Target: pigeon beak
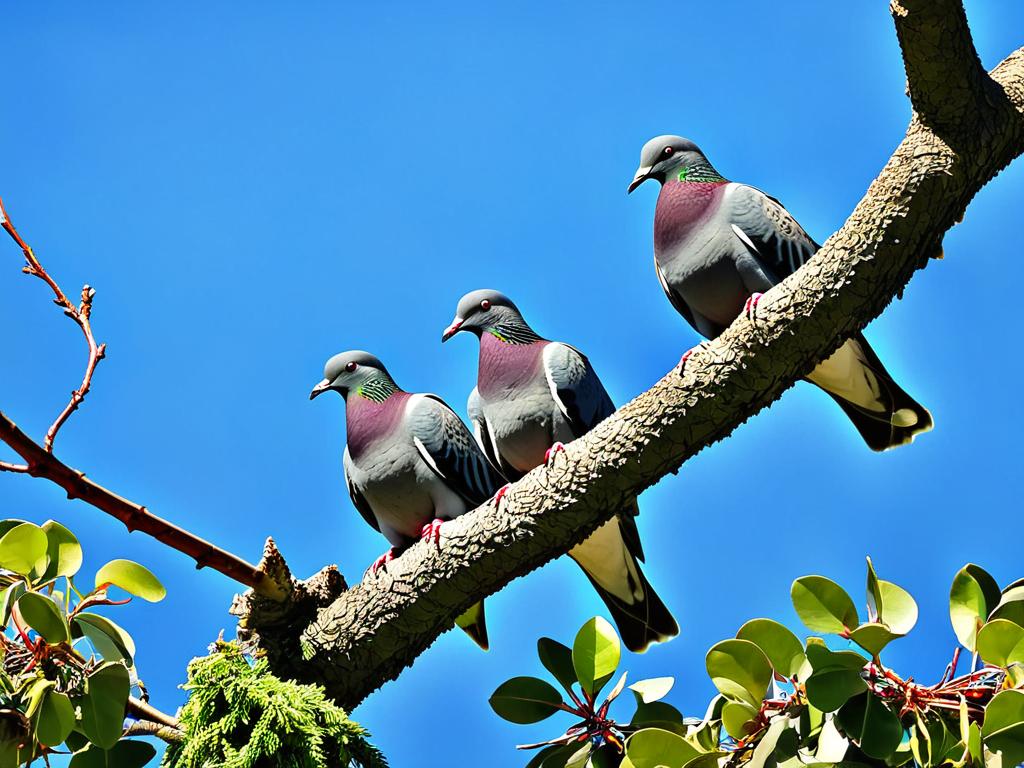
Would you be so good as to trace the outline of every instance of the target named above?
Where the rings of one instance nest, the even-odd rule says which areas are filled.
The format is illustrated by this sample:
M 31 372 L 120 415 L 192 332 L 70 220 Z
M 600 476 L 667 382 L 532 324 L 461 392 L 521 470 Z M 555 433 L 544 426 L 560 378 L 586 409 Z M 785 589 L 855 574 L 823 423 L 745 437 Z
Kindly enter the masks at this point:
M 309 398 L 311 401 L 331 388 L 331 381 L 325 378 L 314 387 L 310 393 Z
M 441 338 L 442 344 L 456 334 L 461 328 L 465 321 L 463 318 L 456 316 L 448 327 L 444 331 Z
M 641 166 L 637 171 L 633 180 L 630 184 L 627 190 L 627 194 L 631 193 L 645 181 L 651 177 L 652 166 Z

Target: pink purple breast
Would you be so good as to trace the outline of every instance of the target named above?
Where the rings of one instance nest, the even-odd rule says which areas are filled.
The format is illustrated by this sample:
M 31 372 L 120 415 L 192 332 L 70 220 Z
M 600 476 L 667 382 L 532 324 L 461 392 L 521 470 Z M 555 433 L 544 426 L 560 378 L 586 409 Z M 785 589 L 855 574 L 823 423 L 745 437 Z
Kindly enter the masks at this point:
M 654 231 L 655 252 L 659 255 L 665 254 L 683 243 L 699 225 L 711 217 L 720 205 L 724 186 L 723 182 L 686 182 L 670 181 L 663 184 L 656 207 Z
M 353 394 L 349 397 L 346 409 L 346 420 L 347 442 L 350 454 L 353 460 L 357 460 L 373 447 L 378 441 L 392 435 L 403 417 L 410 393 L 398 392 L 393 394 L 383 402 L 374 402 Z
M 484 333 L 481 338 L 480 354 L 477 385 L 479 393 L 485 399 L 497 399 L 535 382 L 542 364 L 543 349 L 550 342 L 538 341 L 527 344 L 513 344 L 502 342 L 488 333 Z

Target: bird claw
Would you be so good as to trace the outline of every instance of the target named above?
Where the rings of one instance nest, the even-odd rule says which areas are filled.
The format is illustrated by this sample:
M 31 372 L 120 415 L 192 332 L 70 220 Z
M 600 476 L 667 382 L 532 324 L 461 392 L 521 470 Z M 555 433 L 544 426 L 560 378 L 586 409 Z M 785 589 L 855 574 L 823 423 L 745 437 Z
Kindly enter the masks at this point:
M 364 574 L 364 579 L 367 575 L 376 577 L 378 573 L 382 568 L 386 571 L 386 564 L 395 559 L 395 553 L 393 547 L 377 558 L 370 566 Z
M 421 530 L 420 541 L 428 540 L 440 546 L 441 536 L 441 528 L 444 522 L 438 518 L 423 526 Z
M 545 451 L 544 461 L 545 465 L 550 465 L 554 457 L 559 453 L 565 453 L 565 446 L 561 441 L 556 441 Z
M 683 374 L 687 360 L 696 352 L 705 349 L 707 346 L 706 342 L 702 342 L 690 349 L 682 355 L 678 364 L 677 369 L 678 374 L 681 378 Z
M 511 487 L 511 484 L 504 484 L 496 493 L 493 498 L 494 504 L 496 510 L 500 508 L 501 501 Z
M 756 323 L 756 312 L 759 302 L 763 295 L 762 293 L 755 292 L 746 300 L 744 308 L 744 314 L 751 323 Z

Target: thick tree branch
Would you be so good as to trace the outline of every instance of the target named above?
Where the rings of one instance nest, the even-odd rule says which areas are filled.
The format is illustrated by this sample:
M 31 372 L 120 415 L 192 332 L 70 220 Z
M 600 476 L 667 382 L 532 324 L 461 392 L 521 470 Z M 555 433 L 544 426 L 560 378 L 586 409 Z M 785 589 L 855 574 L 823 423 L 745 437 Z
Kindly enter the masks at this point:
M 260 622 L 261 600 L 241 601 L 244 633 L 257 635 L 279 673 L 324 684 L 341 705 L 350 708 L 409 664 L 471 604 L 571 548 L 634 496 L 764 408 L 848 337 L 872 320 L 902 291 L 914 272 L 940 253 L 943 235 L 962 215 L 975 193 L 1024 150 L 1024 48 L 1006 60 L 990 76 L 981 73 L 977 87 L 956 85 L 977 61 L 969 38 L 950 49 L 934 39 L 928 2 L 945 9 L 947 27 L 966 37 L 961 5 L 947 0 L 906 0 L 894 16 L 907 59 L 915 105 L 928 117 L 914 117 L 905 138 L 844 225 L 802 269 L 769 292 L 759 304 L 757 325 L 741 318 L 707 348 L 691 357 L 684 377 L 671 373 L 574 444 L 549 468 L 540 467 L 512 486 L 499 510 L 489 503 L 444 526 L 442 544 L 419 543 L 389 565 L 387 572 L 358 584 L 319 611 L 314 622 Z M 932 76 L 939 71 L 952 80 L 952 91 Z

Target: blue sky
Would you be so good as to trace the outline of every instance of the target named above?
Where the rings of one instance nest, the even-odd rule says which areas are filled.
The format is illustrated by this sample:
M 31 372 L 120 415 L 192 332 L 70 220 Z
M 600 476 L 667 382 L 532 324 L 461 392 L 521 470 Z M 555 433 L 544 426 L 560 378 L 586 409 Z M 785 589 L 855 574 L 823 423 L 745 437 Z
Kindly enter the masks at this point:
M 21 231 L 70 293 L 86 281 L 98 288 L 93 325 L 109 348 L 88 401 L 59 438 L 58 454 L 102 483 L 250 560 L 272 534 L 299 576 L 334 562 L 354 581 L 385 543 L 351 508 L 342 480 L 343 410 L 340 399 L 306 400 L 327 356 L 353 346 L 376 352 L 406 389 L 437 392 L 461 411 L 475 378 L 476 348 L 468 337 L 440 347 L 438 337 L 464 291 L 491 286 L 512 295 L 539 332 L 585 350 L 619 404 L 653 384 L 697 338 L 665 301 L 650 264 L 654 185 L 625 196 L 643 141 L 658 133 L 681 133 L 699 142 L 722 173 L 777 195 L 819 241 L 840 225 L 903 135 L 909 115 L 898 49 L 885 3 L 735 2 L 724 3 L 452 3 L 428 10 L 416 3 L 78 4 L 7 3 L 0 38 L 4 117 L 0 124 L 0 192 Z M 917 630 L 887 652 L 891 664 L 925 680 L 939 676 L 954 646 L 946 609 L 949 580 L 965 561 L 981 562 L 1003 583 L 1023 574 L 1000 529 L 1019 518 L 1020 365 L 1006 331 L 1018 324 L 1018 286 L 1000 275 L 1018 246 L 1004 227 L 1024 196 L 1024 165 L 1017 163 L 983 191 L 946 240 L 946 260 L 930 266 L 867 332 L 894 375 L 934 413 L 937 428 L 912 446 L 883 455 L 870 453 L 829 398 L 804 384 L 641 498 L 648 574 L 683 625 L 679 639 L 625 662 L 633 677 L 675 675 L 673 704 L 699 715 L 712 690 L 702 664 L 705 650 L 757 615 L 798 625 L 787 596 L 794 577 L 819 572 L 842 582 L 862 601 L 865 555 L 872 555 L 880 575 L 909 588 L 923 609 Z M 355 711 L 396 766 L 526 763 L 512 745 L 557 734 L 560 722 L 524 729 L 493 716 L 485 699 L 506 676 L 540 672 L 532 648 L 541 634 L 569 641 L 580 624 L 603 608 L 573 564 L 560 561 L 517 581 L 488 604 L 492 651 L 483 655 L 458 633 L 446 634 L 398 681 L 387 685 Z M 185 663 L 234 622 L 226 613 L 235 585 L 36 480 L 0 475 L 0 514 L 68 524 L 87 546 L 86 572 L 112 557 L 129 556 L 150 566 L 170 587 L 164 604 L 131 604 L 116 616 L 139 642 L 138 665 L 156 704 L 170 711 L 181 703 Z M 0 319 L 5 349 L 0 408 L 33 434 L 41 434 L 80 377 L 84 353 L 77 329 L 50 304 L 43 285 L 19 274 L 19 251 L 0 242 Z M 1024 6 L 975 0 L 966 4 L 979 49 L 988 68 L 1023 42 Z

